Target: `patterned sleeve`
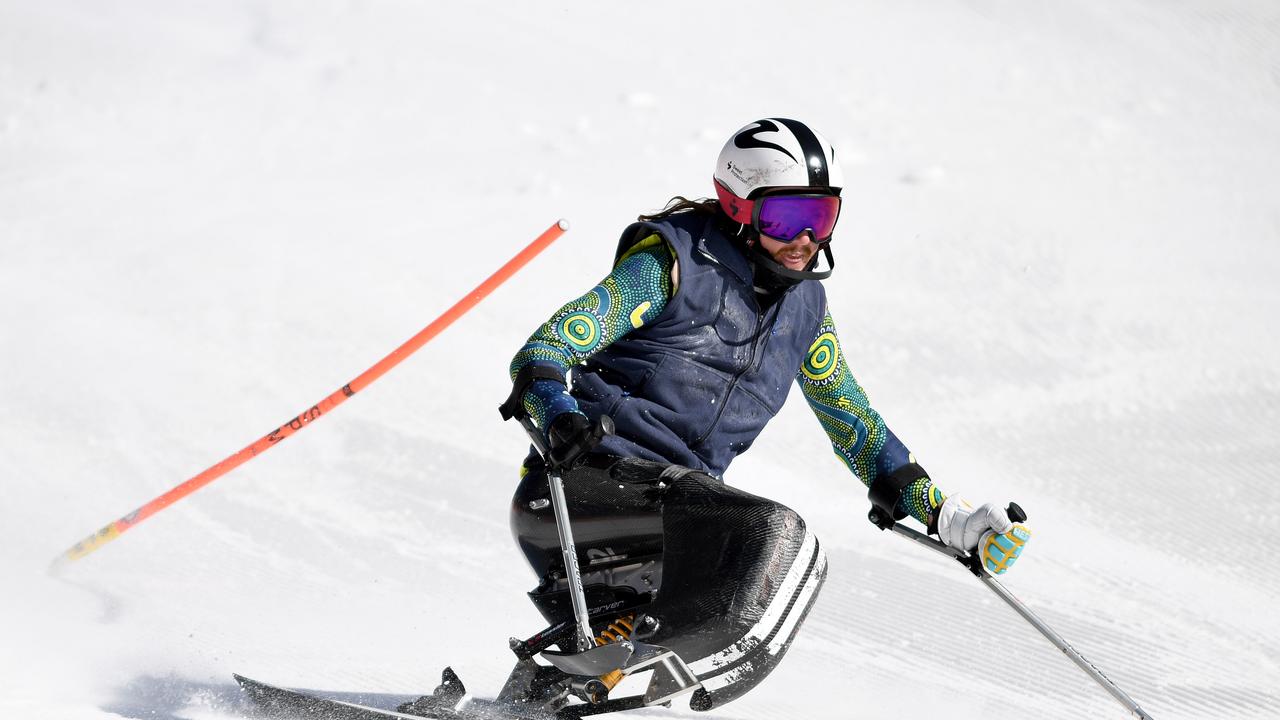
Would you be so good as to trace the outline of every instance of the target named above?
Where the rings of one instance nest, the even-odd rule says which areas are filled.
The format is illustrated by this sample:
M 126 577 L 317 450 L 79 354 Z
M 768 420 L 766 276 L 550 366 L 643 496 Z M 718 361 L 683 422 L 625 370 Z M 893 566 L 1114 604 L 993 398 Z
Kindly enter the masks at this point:
M 533 364 L 545 365 L 564 375 L 574 365 L 660 315 L 673 291 L 671 278 L 674 258 L 665 242 L 658 235 L 652 235 L 633 246 L 618 262 L 612 272 L 587 293 L 563 306 L 533 334 L 511 361 L 510 374 L 513 380 L 523 367 Z M 576 400 L 567 392 L 565 384 L 540 378 L 530 384 L 522 398 L 525 409 L 538 426 L 545 429 L 550 421 L 564 412 L 580 412 Z
M 828 312 L 797 376 L 797 380 L 807 400 L 832 443 L 835 453 L 867 487 L 880 473 L 889 473 L 915 460 L 907 449 L 887 427 L 879 414 L 871 407 L 867 396 L 853 376 L 841 351 L 832 318 Z M 945 497 L 926 475 L 917 479 L 902 490 L 898 509 L 928 526 Z

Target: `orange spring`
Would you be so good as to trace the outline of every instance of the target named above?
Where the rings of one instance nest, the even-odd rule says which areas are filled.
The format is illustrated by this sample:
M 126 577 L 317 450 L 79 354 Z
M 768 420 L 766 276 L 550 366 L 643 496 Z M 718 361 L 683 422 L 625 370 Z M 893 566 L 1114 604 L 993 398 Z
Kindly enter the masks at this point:
M 616 620 L 612 623 L 595 638 L 597 646 L 629 638 L 633 630 L 634 615 L 627 615 Z
M 634 615 L 627 615 L 613 622 L 595 638 L 597 646 L 629 638 L 633 630 Z M 602 675 L 598 678 L 605 686 L 607 690 L 611 690 L 625 677 L 620 669 Z

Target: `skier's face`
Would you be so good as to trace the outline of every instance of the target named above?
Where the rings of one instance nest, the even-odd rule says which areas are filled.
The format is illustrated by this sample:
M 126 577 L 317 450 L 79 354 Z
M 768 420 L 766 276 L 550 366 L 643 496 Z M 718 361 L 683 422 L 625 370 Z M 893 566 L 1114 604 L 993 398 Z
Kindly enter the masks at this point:
M 803 271 L 817 252 L 819 246 L 813 241 L 811 233 L 806 231 L 790 242 L 783 242 L 762 234 L 759 236 L 762 246 L 775 261 L 787 268 L 792 270 Z

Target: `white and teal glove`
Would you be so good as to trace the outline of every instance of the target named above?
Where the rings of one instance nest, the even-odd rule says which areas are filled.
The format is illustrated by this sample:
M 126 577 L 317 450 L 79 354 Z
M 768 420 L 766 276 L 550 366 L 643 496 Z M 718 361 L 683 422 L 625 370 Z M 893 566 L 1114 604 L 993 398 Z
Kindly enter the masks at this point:
M 1014 564 L 1032 535 L 1024 524 L 1012 522 L 1006 510 L 990 502 L 975 509 L 960 497 L 954 495 L 947 498 L 938 512 L 937 529 L 940 538 L 946 545 L 979 556 L 986 571 L 996 575 L 1003 574 Z

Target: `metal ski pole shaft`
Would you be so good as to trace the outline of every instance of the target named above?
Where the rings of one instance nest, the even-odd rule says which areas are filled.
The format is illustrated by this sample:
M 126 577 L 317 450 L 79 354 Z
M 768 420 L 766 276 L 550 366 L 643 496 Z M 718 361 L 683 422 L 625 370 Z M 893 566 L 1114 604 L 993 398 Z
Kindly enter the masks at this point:
M 534 446 L 546 464 L 553 511 L 557 526 L 571 602 L 577 626 L 577 642 L 579 651 L 585 651 L 595 646 L 594 637 L 590 628 L 589 617 L 568 511 L 560 470 L 561 464 L 554 461 L 540 431 L 528 416 L 521 416 L 519 420 L 529 436 Z M 606 416 L 596 427 L 596 433 L 601 434 L 612 434 L 612 422 Z
M 1131 713 L 1135 717 L 1144 720 L 1152 720 L 1151 716 L 1090 661 L 1004 587 L 998 580 L 985 570 L 977 557 L 951 547 L 918 531 L 895 522 L 890 528 L 900 535 L 930 549 L 957 560 L 982 581 L 985 585 L 1070 659 Z M 1027 515 L 1015 504 L 1011 504 L 1008 509 L 1010 517 L 1018 522 L 1025 521 Z M 876 510 L 872 510 L 872 522 L 879 525 L 879 518 Z
M 577 638 L 579 650 L 586 651 L 594 645 L 587 606 L 574 544 L 563 486 L 563 482 L 558 472 L 549 470 L 548 479 L 559 538 L 561 543 L 566 575 L 570 588 L 570 597 L 578 628 Z

